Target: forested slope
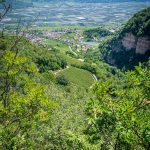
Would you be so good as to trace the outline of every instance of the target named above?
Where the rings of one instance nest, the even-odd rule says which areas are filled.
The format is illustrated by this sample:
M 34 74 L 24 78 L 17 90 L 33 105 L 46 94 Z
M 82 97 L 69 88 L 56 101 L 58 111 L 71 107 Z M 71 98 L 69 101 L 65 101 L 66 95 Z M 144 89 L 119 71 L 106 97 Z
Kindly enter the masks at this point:
M 123 29 L 119 32 L 115 36 L 108 44 L 107 48 L 106 48 L 108 53 L 107 54 L 107 62 L 109 62 L 109 63 L 117 66 L 120 68 L 126 67 L 128 68 L 132 68 L 140 62 L 143 62 L 148 60 L 150 55 L 150 7 L 147 8 L 139 12 L 132 17 L 127 23 Z

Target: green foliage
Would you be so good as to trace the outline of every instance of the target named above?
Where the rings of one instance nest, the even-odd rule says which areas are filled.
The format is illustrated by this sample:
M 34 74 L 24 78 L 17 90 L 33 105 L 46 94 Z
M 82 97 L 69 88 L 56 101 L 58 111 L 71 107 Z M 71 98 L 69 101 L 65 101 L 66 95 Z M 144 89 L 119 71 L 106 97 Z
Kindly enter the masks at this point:
M 50 70 L 54 70 L 52 71 L 57 70 L 63 68 L 63 69 L 67 66 L 67 62 L 63 59 L 61 59 L 61 58 L 54 55 L 46 55 L 42 56 L 38 56 L 38 57 L 36 61 L 36 62 L 40 71 L 40 72 L 44 72 Z
M 37 62 L 36 61 L 38 57 L 42 57 L 42 59 L 47 55 L 53 57 L 53 55 L 49 55 L 46 50 L 35 45 L 23 39 L 18 45 L 19 53 L 15 55 L 17 51 L 3 51 L 2 55 L 5 61 L 1 61 L 0 66 L 1 68 L 0 81 L 4 84 L 0 84 L 0 94 L 2 94 L 4 90 L 5 82 L 5 73 L 9 72 L 12 81 L 10 86 L 11 90 L 9 94 L 9 100 L 10 102 L 9 109 L 0 112 L 0 116 L 5 116 L 5 112 L 7 112 L 8 117 L 6 121 L 6 125 L 3 124 L 3 120 L 0 120 L 0 149 L 67 149 L 86 149 L 88 146 L 88 142 L 85 138 L 85 135 L 81 134 L 85 124 L 85 118 L 86 120 L 84 109 L 85 103 L 88 99 L 89 93 L 85 92 L 84 88 L 80 88 L 76 86 L 71 85 L 67 86 L 58 86 L 55 82 L 55 76 L 51 71 L 39 72 L 40 65 L 36 67 Z M 0 107 L 2 111 L 3 109 L 3 103 L 0 103 Z M 55 100 L 56 102 L 49 101 L 49 99 Z M 7 43 L 11 42 L 7 37 Z M 7 44 L 6 47 L 10 45 L 11 46 L 13 44 Z M 55 107 L 57 103 L 60 106 Z M 9 71 L 6 69 L 9 68 Z M 85 97 L 82 95 L 86 95 Z M 43 54 L 41 53 L 46 52 Z
M 36 64 L 40 72 L 46 72 L 50 70 L 57 70 L 62 68 L 63 70 L 67 65 L 67 63 L 65 59 L 55 53 L 50 53 L 50 51 L 45 48 L 35 45 L 28 41 L 28 40 L 24 38 L 17 44 L 17 48 L 20 50 L 20 54 L 25 56 L 30 59 L 30 60 Z M 2 46 L 7 49 L 10 49 L 17 38 L 16 37 L 6 36 L 4 37 L 6 38 L 1 38 L 2 43 L 1 47 Z
M 24 147 L 29 147 L 29 143 L 32 142 L 30 132 L 36 128 L 37 121 L 41 122 L 46 121 L 49 116 L 50 118 L 51 111 L 55 104 L 54 102 L 50 101 L 48 97 L 45 92 L 46 88 L 42 85 L 35 82 L 32 78 L 32 76 L 36 76 L 38 74 L 37 69 L 35 63 L 29 62 L 27 58 L 19 55 L 17 51 L 6 50 L 2 58 L 0 58 L 1 63 L 0 77 L 1 83 L 0 90 L 1 88 L 0 95 L 0 117 L 1 115 L 0 124 L 0 147 L 4 149 L 21 149 Z M 30 142 L 27 140 L 31 140 Z
M 94 66 L 87 64 L 83 64 L 85 65 L 81 66 L 81 68 L 87 70 L 92 73 L 95 74 L 96 74 L 96 70 L 95 66 Z
M 0 47 L 1 50 L 5 50 L 6 48 L 6 41 L 1 38 L 0 39 L 0 44 L 1 42 Z
M 69 56 L 66 56 L 64 52 L 66 50 L 61 51 L 61 46 L 59 47 L 60 51 L 49 50 L 31 43 L 23 37 L 16 46 L 16 49 L 8 51 L 4 49 L 11 49 L 12 46 L 17 38 L 9 36 L 5 36 L 4 42 L 4 47 L 1 51 L 1 60 L 4 55 L 7 59 L 5 62 L 1 61 L 1 73 L 0 75 L 2 83 L 0 89 L 4 89 L 5 81 L 5 73 L 7 73 L 7 66 L 12 79 L 11 88 L 12 93 L 8 94 L 11 96 L 11 110 L 13 111 L 8 119 L 11 125 L 5 128 L 2 123 L 0 127 L 0 146 L 4 149 L 74 149 L 94 149 L 98 146 L 92 145 L 87 141 L 87 136 L 83 134 L 86 124 L 85 106 L 91 95 L 89 88 L 93 85 L 94 81 L 92 74 L 84 69 L 72 67 L 69 65 L 76 64 L 82 67 L 85 63 Z M 59 86 L 56 83 L 56 76 L 64 76 L 61 80 L 61 84 L 67 81 L 71 84 L 67 84 L 67 86 Z M 54 73 L 52 68 L 57 68 L 61 69 Z M 20 119 L 13 122 L 14 117 L 18 117 Z M 66 64 L 66 60 L 69 67 L 65 68 Z M 54 103 L 48 100 L 50 99 L 56 102 Z M 58 105 L 53 109 L 56 104 Z M 13 123 L 10 122 L 11 118 Z M 101 68 L 105 68 L 102 65 Z M 4 90 L 0 90 L 1 93 Z M 7 60 L 10 64 L 8 65 Z M 14 131 L 16 131 L 14 135 Z
M 112 35 L 112 33 L 111 32 L 107 30 L 102 27 L 100 27 L 98 28 L 86 30 L 83 32 L 84 37 L 88 40 L 86 41 L 91 41 L 92 39 L 97 38 L 99 39 L 100 37 L 104 37 Z
M 85 62 L 91 62 L 89 61 L 94 62 L 99 61 L 100 56 L 99 55 L 99 50 L 96 50 L 91 49 L 87 50 L 88 51 L 84 54 L 84 58 Z
M 65 86 L 69 84 L 69 81 L 63 76 L 58 76 L 56 79 L 57 83 Z
M 47 71 L 49 72 L 45 72 L 41 74 L 42 80 L 42 84 L 51 84 L 51 82 L 55 82 L 55 76 L 53 72 L 51 71 Z
M 89 117 L 89 127 L 86 132 L 89 134 L 89 138 L 92 143 L 97 142 L 97 141 L 101 142 L 101 149 L 105 145 L 106 148 L 111 149 L 136 149 L 137 145 L 141 149 L 148 149 L 150 142 L 150 121 L 149 123 L 150 117 L 149 115 L 150 111 L 150 106 L 147 101 L 150 99 L 149 89 L 150 91 L 150 62 L 147 67 L 143 66 L 136 67 L 135 71 L 127 72 L 124 78 L 119 78 L 121 79 L 115 78 L 109 79 L 106 81 L 101 81 L 95 85 L 94 89 L 93 89 L 96 97 L 88 104 L 87 113 Z
M 145 9 L 144 10 L 137 13 L 128 21 L 122 32 L 123 33 L 127 32 L 131 32 L 135 35 L 140 36 L 150 36 L 150 18 L 149 20 L 150 16 L 150 7 L 149 7 Z
M 66 54 L 69 55 L 69 56 L 77 59 L 78 57 L 79 56 L 75 55 L 75 53 L 71 51 L 67 51 Z

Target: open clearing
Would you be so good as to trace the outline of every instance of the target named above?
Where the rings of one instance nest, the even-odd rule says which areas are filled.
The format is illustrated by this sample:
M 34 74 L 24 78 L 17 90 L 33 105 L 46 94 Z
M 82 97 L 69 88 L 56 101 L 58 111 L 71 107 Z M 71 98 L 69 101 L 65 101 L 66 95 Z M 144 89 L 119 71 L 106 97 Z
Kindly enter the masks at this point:
M 81 87 L 89 88 L 94 82 L 95 81 L 91 73 L 85 70 L 73 67 L 71 67 L 63 71 L 62 71 L 56 75 L 58 76 L 63 75 L 65 77 L 72 83 Z

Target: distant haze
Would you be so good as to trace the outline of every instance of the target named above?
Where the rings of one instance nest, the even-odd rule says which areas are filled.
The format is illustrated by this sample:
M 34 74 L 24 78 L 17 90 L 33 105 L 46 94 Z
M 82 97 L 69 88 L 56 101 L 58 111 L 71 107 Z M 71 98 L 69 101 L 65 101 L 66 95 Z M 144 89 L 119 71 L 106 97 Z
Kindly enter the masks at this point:
M 92 25 L 96 26 L 101 25 L 107 23 L 123 23 L 127 21 L 131 16 L 142 9 L 147 7 L 150 6 L 150 2 L 136 2 L 112 3 L 81 3 L 65 2 L 61 1 L 60 3 L 36 3 L 29 3 L 28 7 L 24 7 L 14 8 L 10 14 L 5 18 L 2 23 L 6 22 L 10 25 L 14 25 L 20 17 L 22 22 L 23 23 L 32 22 L 32 19 L 38 16 L 38 20 L 33 24 L 36 26 L 41 26 L 62 25 L 80 25 L 87 26 Z M 79 1 L 84 1 L 88 2 L 91 0 L 76 0 Z M 20 5 L 18 6 L 24 6 L 19 3 Z M 27 2 L 32 2 L 30 0 Z M 93 1 L 98 2 L 98 0 Z M 104 0 L 99 0 L 100 2 Z M 22 3 L 26 5 L 27 3 Z M 117 1 L 119 0 L 114 0 Z

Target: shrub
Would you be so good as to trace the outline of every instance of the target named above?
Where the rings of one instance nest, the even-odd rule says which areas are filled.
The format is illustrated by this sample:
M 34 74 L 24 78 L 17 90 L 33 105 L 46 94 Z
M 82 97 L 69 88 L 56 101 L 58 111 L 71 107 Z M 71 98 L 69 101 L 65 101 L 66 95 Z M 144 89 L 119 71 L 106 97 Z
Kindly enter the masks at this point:
M 56 78 L 56 82 L 59 84 L 66 86 L 69 84 L 69 80 L 67 79 L 63 76 L 59 76 Z

